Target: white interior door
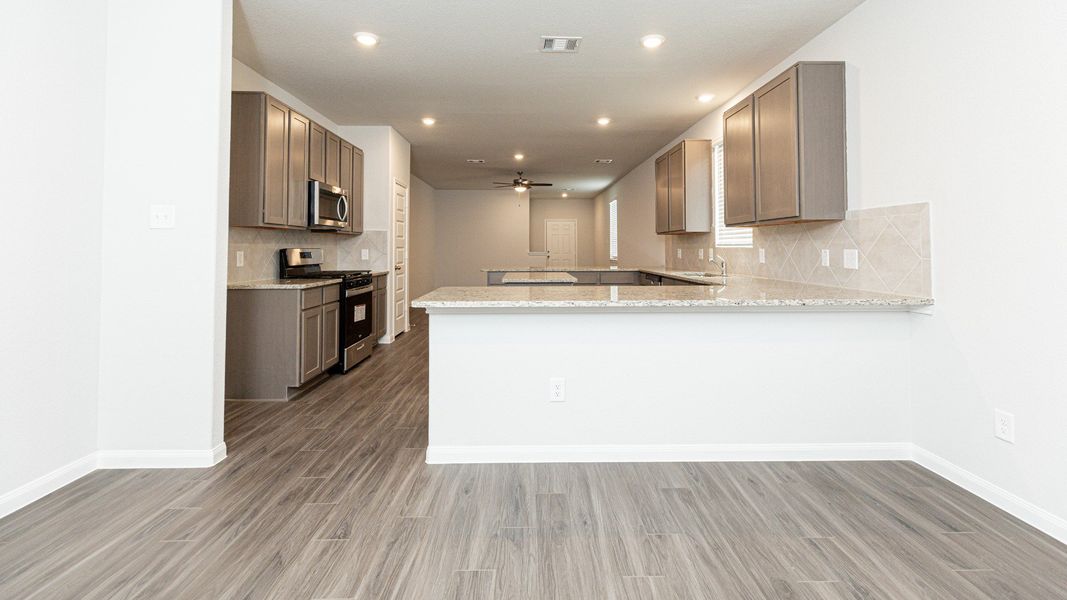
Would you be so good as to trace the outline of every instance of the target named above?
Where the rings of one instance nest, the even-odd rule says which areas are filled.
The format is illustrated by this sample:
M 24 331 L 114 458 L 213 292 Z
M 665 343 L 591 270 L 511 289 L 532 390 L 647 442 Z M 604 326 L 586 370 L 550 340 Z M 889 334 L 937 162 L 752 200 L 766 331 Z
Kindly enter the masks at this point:
M 577 243 L 577 221 L 566 219 L 549 219 L 544 222 L 546 239 L 545 248 L 549 255 L 547 266 L 554 268 L 573 268 L 577 266 L 577 255 L 576 251 Z
M 408 244 L 408 199 L 407 188 L 395 180 L 394 185 L 394 288 L 394 337 L 409 330 L 408 314 L 407 248 Z

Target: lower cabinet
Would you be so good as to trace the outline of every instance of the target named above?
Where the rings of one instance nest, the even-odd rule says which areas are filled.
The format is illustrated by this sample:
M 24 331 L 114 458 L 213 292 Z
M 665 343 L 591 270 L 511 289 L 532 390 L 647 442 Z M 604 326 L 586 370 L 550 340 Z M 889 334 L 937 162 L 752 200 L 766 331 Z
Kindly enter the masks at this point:
M 300 387 L 316 378 L 339 361 L 340 310 L 338 285 L 307 289 L 233 289 L 228 292 L 227 313 L 225 397 L 229 399 L 270 400 L 287 400 L 299 391 Z

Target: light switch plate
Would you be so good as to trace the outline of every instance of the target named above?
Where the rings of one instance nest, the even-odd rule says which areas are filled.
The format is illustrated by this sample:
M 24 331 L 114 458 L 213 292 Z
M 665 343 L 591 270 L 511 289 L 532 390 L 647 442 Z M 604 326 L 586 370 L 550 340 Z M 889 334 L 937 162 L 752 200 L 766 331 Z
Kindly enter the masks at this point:
M 826 267 L 830 266 L 830 249 L 821 249 L 821 266 Z
M 235 254 L 235 261 L 236 267 L 244 267 L 245 257 L 244 251 L 238 250 Z
M 758 253 L 758 261 L 761 265 L 766 263 L 766 259 L 765 250 L 764 248 L 759 248 Z
M 843 252 L 843 266 L 847 269 L 858 269 L 858 249 L 845 249 Z
M 704 250 L 705 249 L 702 248 L 698 249 L 698 257 L 699 259 L 703 259 L 704 257 Z
M 676 251 L 677 258 L 681 259 L 682 257 L 682 249 L 678 248 Z
M 150 229 L 172 229 L 175 225 L 175 221 L 176 209 L 175 205 L 150 205 Z
M 365 261 L 365 260 L 369 260 L 369 249 L 361 249 L 361 259 Z

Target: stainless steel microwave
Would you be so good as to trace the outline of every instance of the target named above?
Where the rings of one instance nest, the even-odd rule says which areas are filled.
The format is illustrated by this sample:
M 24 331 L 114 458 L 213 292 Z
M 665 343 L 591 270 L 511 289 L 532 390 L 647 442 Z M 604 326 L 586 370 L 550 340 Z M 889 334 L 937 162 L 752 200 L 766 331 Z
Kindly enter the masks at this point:
M 349 204 L 346 191 L 339 187 L 329 185 L 323 182 L 312 180 L 309 183 L 309 216 L 308 223 L 310 228 L 324 230 L 339 230 L 348 227 L 349 209 Z

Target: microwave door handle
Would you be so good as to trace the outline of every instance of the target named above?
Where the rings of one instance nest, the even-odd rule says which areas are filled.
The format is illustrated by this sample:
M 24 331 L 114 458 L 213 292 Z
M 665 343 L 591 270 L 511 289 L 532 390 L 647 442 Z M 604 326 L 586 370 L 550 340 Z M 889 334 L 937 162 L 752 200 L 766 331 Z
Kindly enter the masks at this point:
M 342 194 L 338 197 L 337 204 L 337 208 L 338 220 L 343 222 L 347 221 L 348 213 L 349 210 L 348 206 L 348 202 L 346 196 Z

